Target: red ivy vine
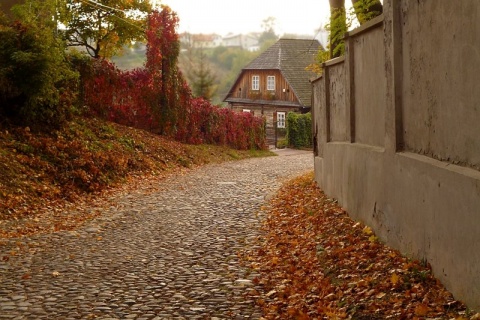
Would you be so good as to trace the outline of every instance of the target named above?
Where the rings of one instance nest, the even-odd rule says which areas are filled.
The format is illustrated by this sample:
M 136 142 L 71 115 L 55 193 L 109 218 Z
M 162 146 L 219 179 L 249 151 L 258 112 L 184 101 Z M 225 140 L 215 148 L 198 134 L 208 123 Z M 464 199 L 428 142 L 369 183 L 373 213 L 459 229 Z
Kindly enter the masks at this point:
M 93 115 L 121 124 L 147 130 L 172 137 L 182 142 L 194 144 L 208 143 L 228 146 L 239 149 L 265 148 L 265 127 L 264 120 L 244 113 L 236 113 L 231 110 L 215 106 L 203 99 L 193 97 L 191 91 L 177 65 L 180 45 L 176 28 L 178 24 L 178 16 L 167 6 L 162 6 L 162 11 L 153 11 L 149 16 L 146 34 L 147 42 L 147 60 L 144 68 L 127 71 L 121 71 L 108 61 L 96 60 L 82 70 L 83 101 Z

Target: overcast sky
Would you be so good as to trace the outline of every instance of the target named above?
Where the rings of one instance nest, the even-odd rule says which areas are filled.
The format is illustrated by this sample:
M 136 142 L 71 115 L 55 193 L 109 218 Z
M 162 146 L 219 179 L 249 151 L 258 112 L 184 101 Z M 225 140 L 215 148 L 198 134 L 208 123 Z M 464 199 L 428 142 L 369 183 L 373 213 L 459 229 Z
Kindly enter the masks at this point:
M 216 33 L 222 35 L 230 33 L 262 32 L 262 21 L 269 17 L 275 17 L 276 24 L 275 29 L 276 34 L 280 36 L 284 34 L 301 34 L 314 36 L 318 28 L 324 26 L 329 16 L 329 0 L 203 0 L 157 0 L 157 3 L 168 5 L 172 10 L 176 12 L 180 20 L 178 32 L 203 33 Z

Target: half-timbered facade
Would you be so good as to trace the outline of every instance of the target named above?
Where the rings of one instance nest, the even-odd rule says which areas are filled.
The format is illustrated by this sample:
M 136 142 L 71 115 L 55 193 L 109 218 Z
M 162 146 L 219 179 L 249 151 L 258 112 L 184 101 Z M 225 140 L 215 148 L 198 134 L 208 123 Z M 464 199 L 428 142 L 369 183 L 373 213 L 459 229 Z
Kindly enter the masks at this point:
M 305 70 L 308 66 L 314 62 L 314 58 L 320 47 L 320 43 L 315 40 L 293 39 L 280 39 L 243 69 L 224 100 L 234 110 L 241 112 L 249 112 L 256 116 L 265 117 L 267 124 L 267 141 L 272 145 L 275 139 L 275 128 L 285 128 L 287 112 L 307 113 L 311 109 L 311 88 L 310 79 L 316 77 L 315 73 Z

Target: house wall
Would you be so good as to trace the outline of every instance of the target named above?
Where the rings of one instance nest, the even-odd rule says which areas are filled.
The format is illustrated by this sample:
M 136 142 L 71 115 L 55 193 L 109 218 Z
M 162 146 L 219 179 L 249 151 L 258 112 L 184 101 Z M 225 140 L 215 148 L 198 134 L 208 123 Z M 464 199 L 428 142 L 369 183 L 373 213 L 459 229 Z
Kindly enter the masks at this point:
M 371 226 L 382 240 L 411 257 L 427 260 L 432 266 L 433 272 L 456 297 L 475 309 L 480 309 L 480 147 L 480 114 L 479 110 L 480 90 L 475 90 L 480 72 L 480 51 L 477 44 L 480 34 L 480 8 L 475 0 L 449 1 L 384 0 L 384 15 L 372 21 L 347 35 L 345 59 L 327 62 L 324 75 L 313 82 L 313 113 L 316 136 L 315 178 L 326 193 L 338 199 L 341 205 L 355 218 Z
M 232 110 L 238 112 L 242 112 L 245 110 L 249 110 L 255 116 L 264 117 L 266 122 L 266 131 L 267 137 L 266 137 L 268 145 L 273 145 L 275 141 L 274 121 L 276 121 L 276 117 L 275 113 L 280 112 L 285 112 L 285 116 L 290 112 L 298 112 L 298 108 L 281 106 L 270 105 L 252 104 L 241 104 L 235 103 L 230 106 Z M 277 138 L 283 138 L 284 136 L 280 136 L 277 131 Z
M 273 122 L 275 118 L 274 113 L 279 112 L 285 112 L 286 114 L 289 112 L 298 112 L 298 108 L 281 106 L 270 105 L 252 104 L 240 104 L 234 103 L 236 104 L 231 105 L 231 109 L 238 112 L 242 112 L 249 109 L 254 116 L 261 116 L 265 117 L 267 127 L 272 127 L 274 126 Z
M 293 91 L 285 79 L 278 70 L 245 70 L 239 80 L 233 88 L 231 98 L 238 98 L 260 100 L 279 100 L 298 103 L 298 100 Z M 267 76 L 275 76 L 275 90 L 271 91 L 267 90 Z M 252 90 L 252 78 L 255 74 L 260 77 L 260 90 Z
M 24 3 L 24 0 L 2 0 L 2 3 L 0 3 L 0 10 L 2 11 L 8 15 L 11 13 L 10 11 L 13 6 L 15 5 Z

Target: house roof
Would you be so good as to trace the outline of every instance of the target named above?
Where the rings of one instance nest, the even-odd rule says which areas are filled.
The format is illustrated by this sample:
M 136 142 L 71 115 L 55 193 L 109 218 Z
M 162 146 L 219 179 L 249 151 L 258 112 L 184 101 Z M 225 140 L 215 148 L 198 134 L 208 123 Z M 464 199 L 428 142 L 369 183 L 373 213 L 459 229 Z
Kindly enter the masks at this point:
M 321 45 L 317 40 L 305 39 L 280 39 L 254 60 L 243 69 L 239 77 L 240 78 L 242 73 L 246 70 L 279 70 L 291 87 L 302 105 L 307 107 L 311 107 L 311 85 L 309 80 L 317 76 L 315 73 L 307 70 L 305 68 L 314 62 L 314 58 L 318 51 Z

